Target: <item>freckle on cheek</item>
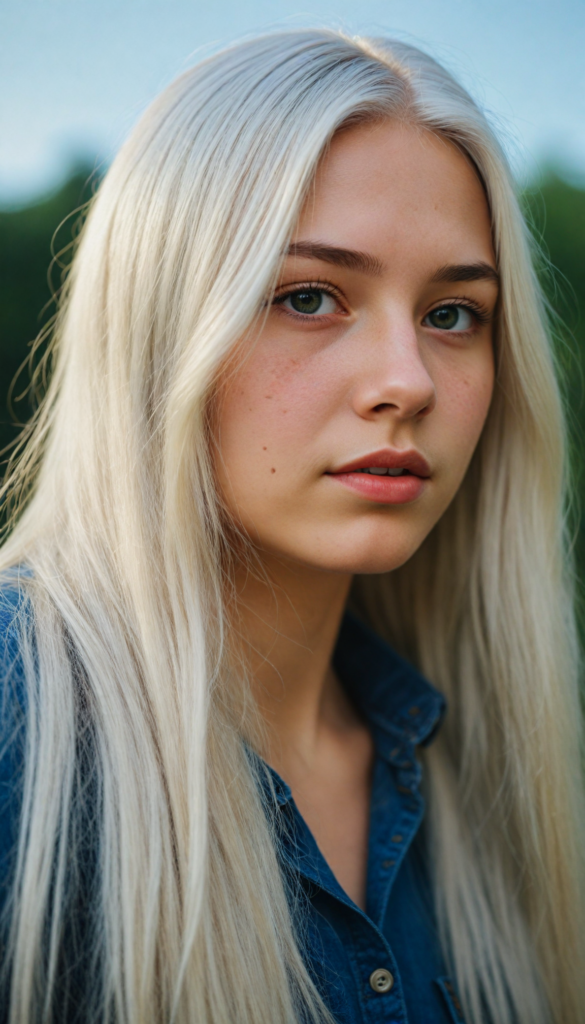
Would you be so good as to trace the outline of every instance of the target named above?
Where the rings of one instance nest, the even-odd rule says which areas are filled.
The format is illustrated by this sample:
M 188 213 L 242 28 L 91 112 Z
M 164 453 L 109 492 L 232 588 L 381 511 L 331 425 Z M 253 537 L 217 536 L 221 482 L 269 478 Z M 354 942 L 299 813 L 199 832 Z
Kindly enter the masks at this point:
M 267 447 L 265 446 L 263 446 L 263 451 L 267 451 Z
M 274 397 L 271 395 L 266 395 L 265 398 L 267 399 L 271 399 Z
M 271 468 L 271 472 L 273 475 L 276 471 L 275 468 Z

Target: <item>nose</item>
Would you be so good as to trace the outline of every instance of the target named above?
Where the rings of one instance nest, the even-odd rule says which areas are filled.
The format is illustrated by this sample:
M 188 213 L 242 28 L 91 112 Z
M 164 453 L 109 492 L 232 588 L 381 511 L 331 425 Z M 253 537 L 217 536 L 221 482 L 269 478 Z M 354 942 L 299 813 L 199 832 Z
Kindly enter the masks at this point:
M 354 410 L 363 418 L 374 419 L 390 412 L 396 419 L 407 420 L 428 415 L 436 405 L 436 391 L 434 382 L 421 356 L 419 341 L 414 323 L 404 318 L 402 322 L 386 323 L 382 329 L 375 332 L 365 344 L 356 346 L 360 353 L 359 368 L 354 379 L 358 381 L 353 393 Z

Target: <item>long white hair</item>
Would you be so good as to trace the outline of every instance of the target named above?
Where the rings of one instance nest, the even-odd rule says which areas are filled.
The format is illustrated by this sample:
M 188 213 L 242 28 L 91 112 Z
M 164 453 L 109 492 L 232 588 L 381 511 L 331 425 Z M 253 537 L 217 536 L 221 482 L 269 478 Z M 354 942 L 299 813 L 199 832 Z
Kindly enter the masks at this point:
M 486 189 L 502 286 L 497 327 L 497 383 L 488 421 L 461 493 L 415 557 L 398 573 L 356 580 L 352 599 L 377 630 L 409 653 L 450 700 L 447 723 L 428 753 L 429 845 L 442 943 L 470 1024 L 576 1024 L 584 1019 L 583 907 L 580 886 L 583 813 L 576 644 L 563 536 L 564 435 L 558 391 L 525 231 L 504 157 L 485 118 L 464 90 L 432 58 L 405 43 L 348 38 L 333 31 L 281 32 L 244 42 L 205 60 L 174 82 L 145 114 L 107 173 L 84 227 L 57 324 L 49 390 L 4 487 L 16 510 L 15 525 L 2 550 L 0 570 L 26 565 L 22 648 L 27 684 L 26 753 L 20 831 L 10 906 L 10 1024 L 62 1020 L 77 947 L 87 998 L 84 1021 L 106 1024 L 283 1024 L 328 1018 L 301 955 L 302 928 L 291 915 L 271 829 L 241 735 L 251 699 L 231 648 L 225 598 L 231 573 L 222 515 L 214 484 L 209 407 L 225 357 L 253 326 L 270 291 L 319 161 L 335 132 L 349 124 L 384 118 L 406 121 L 450 140 L 470 156 Z

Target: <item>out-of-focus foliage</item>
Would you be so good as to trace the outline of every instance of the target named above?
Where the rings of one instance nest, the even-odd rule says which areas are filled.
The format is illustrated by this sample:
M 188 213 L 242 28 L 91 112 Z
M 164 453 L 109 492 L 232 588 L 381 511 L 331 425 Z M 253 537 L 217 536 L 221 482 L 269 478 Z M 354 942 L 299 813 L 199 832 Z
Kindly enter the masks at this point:
M 21 365 L 30 356 L 32 343 L 43 327 L 47 326 L 55 311 L 53 295 L 62 284 L 63 267 L 70 261 L 73 240 L 80 217 L 79 208 L 91 197 L 94 186 L 88 169 L 78 168 L 59 191 L 45 199 L 14 211 L 0 211 L 0 449 L 4 450 L 18 436 L 19 428 L 15 419 L 22 424 L 29 418 L 32 408 L 30 395 L 27 389 L 30 379 L 29 368 Z M 7 453 L 0 454 L 0 475 L 4 471 Z M 12 394 L 9 409 L 8 392 L 13 383 Z M 15 376 L 22 367 L 16 381 Z
M 585 190 L 568 183 L 557 174 L 549 172 L 539 186 L 525 191 L 524 204 L 536 238 L 541 244 L 544 258 L 538 263 L 541 280 L 551 307 L 553 331 L 562 386 L 567 408 L 571 446 L 571 461 L 575 498 L 570 517 L 570 527 L 575 545 L 575 559 L 579 583 L 582 634 L 585 639 Z
M 90 197 L 94 187 L 86 170 L 80 169 L 51 197 L 16 211 L 0 212 L 0 447 L 4 448 L 17 437 L 18 430 L 6 404 L 8 389 L 19 368 L 30 352 L 30 344 L 55 311 L 51 293 L 61 285 L 62 266 L 67 264 L 78 215 L 72 215 Z M 540 269 L 545 290 L 555 313 L 554 331 L 571 426 L 572 456 L 576 478 L 577 509 L 580 496 L 585 506 L 585 191 L 569 184 L 556 174 L 550 173 L 538 185 L 526 191 L 523 201 L 535 234 L 550 262 L 550 268 L 543 262 Z M 20 374 L 14 390 L 13 412 L 22 423 L 31 414 L 30 397 L 15 400 L 26 388 L 30 375 L 26 367 Z M 585 580 L 585 517 L 575 512 L 573 519 L 579 577 Z M 51 255 L 60 254 L 52 269 L 52 289 L 47 279 Z

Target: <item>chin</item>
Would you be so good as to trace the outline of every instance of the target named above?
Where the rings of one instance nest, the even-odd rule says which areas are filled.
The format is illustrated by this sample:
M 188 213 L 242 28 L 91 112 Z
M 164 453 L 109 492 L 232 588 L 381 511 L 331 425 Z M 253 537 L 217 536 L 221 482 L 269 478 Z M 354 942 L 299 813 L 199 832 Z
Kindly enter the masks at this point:
M 387 573 L 399 568 L 411 558 L 424 540 L 424 535 L 415 540 L 398 542 L 397 538 L 390 542 L 380 539 L 377 543 L 349 544 L 340 539 L 337 544 L 334 537 L 329 538 L 328 543 L 320 546 L 318 551 L 297 552 L 295 559 L 322 571 L 355 575 L 371 575 Z
M 389 521 L 361 522 L 356 529 L 332 531 L 321 551 L 321 560 L 329 562 L 333 571 L 341 571 L 357 575 L 379 574 L 391 572 L 401 567 L 413 556 L 425 539 L 434 524 L 434 519 L 429 518 L 409 522 L 405 519 Z
M 391 552 L 383 555 L 370 553 L 360 557 L 353 554 L 343 558 L 337 558 L 326 565 L 322 565 L 323 569 L 333 572 L 346 573 L 352 575 L 373 575 L 391 572 L 405 564 L 414 553 L 415 548 L 405 553 Z
M 356 521 L 349 523 L 329 522 L 325 527 L 320 523 L 318 528 L 307 522 L 287 523 L 287 528 L 260 538 L 259 548 L 277 559 L 299 564 L 316 571 L 355 575 L 381 574 L 391 572 L 405 564 L 414 554 L 423 542 L 435 523 L 435 518 L 416 522 L 395 521 L 389 522 L 377 518 L 374 522 Z

